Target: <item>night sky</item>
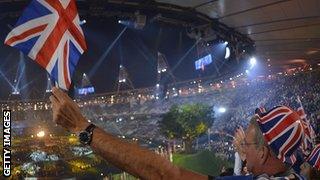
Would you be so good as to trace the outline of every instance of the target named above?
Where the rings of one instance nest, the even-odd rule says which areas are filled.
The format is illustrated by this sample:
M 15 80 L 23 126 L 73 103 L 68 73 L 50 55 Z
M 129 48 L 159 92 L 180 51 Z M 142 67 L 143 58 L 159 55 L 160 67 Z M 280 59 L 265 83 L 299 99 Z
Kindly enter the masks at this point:
M 185 28 L 177 26 L 157 23 L 156 22 L 147 24 L 143 30 L 139 30 L 132 28 L 127 29 L 113 47 L 106 57 L 93 73 L 94 66 L 123 29 L 124 25 L 118 24 L 117 18 L 106 18 L 102 19 L 94 18 L 86 19 L 87 23 L 82 26 L 84 31 L 88 47 L 88 51 L 83 54 L 80 59 L 73 77 L 73 83 L 78 86 L 83 73 L 92 74 L 90 81 L 95 88 L 97 93 L 111 92 L 115 90 L 115 84 L 121 62 L 127 69 L 135 88 L 154 86 L 156 83 L 157 50 L 166 55 L 170 67 L 174 67 L 176 64 L 194 44 L 195 40 L 191 39 L 187 36 Z M 12 85 L 16 76 L 19 65 L 20 55 L 19 51 L 3 44 L 4 40 L 10 29 L 8 25 L 14 26 L 17 19 L 5 18 L 0 21 L 0 55 L 0 69 L 3 75 L 0 75 L 0 99 L 4 100 L 8 99 L 11 91 L 11 87 L 5 79 L 5 76 Z M 47 76 L 46 71 L 26 56 L 23 56 L 24 60 L 20 63 L 20 67 L 25 64 L 24 70 L 18 87 L 24 87 L 21 91 L 21 99 L 41 99 L 46 87 L 47 82 L 46 78 Z M 194 62 L 198 57 L 196 49 L 194 47 L 173 73 L 179 82 L 180 81 L 199 77 L 199 72 L 195 71 Z

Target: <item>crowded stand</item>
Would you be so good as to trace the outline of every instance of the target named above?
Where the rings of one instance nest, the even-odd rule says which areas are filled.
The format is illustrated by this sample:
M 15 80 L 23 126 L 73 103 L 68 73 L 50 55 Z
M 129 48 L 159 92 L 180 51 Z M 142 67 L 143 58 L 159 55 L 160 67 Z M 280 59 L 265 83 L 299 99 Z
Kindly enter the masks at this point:
M 259 77 L 251 79 L 245 75 L 241 74 L 229 78 L 221 79 L 215 81 L 211 79 L 207 80 L 199 79 L 181 83 L 172 88 L 168 89 L 163 98 L 159 98 L 153 93 L 154 88 L 130 91 L 120 92 L 122 94 L 97 94 L 73 100 L 80 106 L 82 111 L 89 121 L 93 122 L 107 131 L 118 136 L 120 138 L 136 141 L 146 146 L 155 147 L 159 145 L 166 145 L 165 138 L 160 133 L 157 123 L 161 119 L 162 115 L 168 111 L 172 105 L 179 105 L 191 103 L 204 103 L 213 107 L 215 111 L 215 118 L 214 123 L 210 130 L 212 134 L 223 135 L 228 134 L 231 138 L 222 141 L 218 136 L 212 136 L 209 142 L 200 139 L 200 144 L 196 148 L 211 149 L 218 153 L 223 154 L 228 158 L 233 158 L 232 135 L 234 130 L 240 126 L 247 127 L 249 120 L 253 113 L 255 108 L 262 106 L 268 109 L 278 104 L 288 105 L 294 108 L 299 108 L 298 98 L 300 98 L 308 118 L 316 131 L 318 133 L 320 113 L 320 97 L 318 92 L 320 91 L 320 72 L 318 68 L 312 69 L 302 69 L 290 74 L 285 73 Z M 7 108 L 20 112 L 14 114 L 15 118 L 19 123 L 13 126 L 13 130 L 17 135 L 28 134 L 32 134 L 32 130 L 28 130 L 24 122 L 28 120 L 30 125 L 33 122 L 38 122 L 39 127 L 48 127 L 52 126 L 51 115 L 50 117 L 51 106 L 49 102 L 45 101 L 31 101 L 27 102 L 11 101 L 6 102 L 1 102 L 2 109 Z M 52 133 L 63 132 L 56 126 L 56 130 L 50 129 Z M 220 110 L 221 106 L 225 108 L 225 112 Z
M 288 0 L 260 1 L 242 0 L 237 2 L 217 0 L 212 1 L 126 0 L 101 1 L 97 0 L 0 0 L 0 57 L 0 106 L 3 124 L 0 128 L 3 134 L 0 174 L 13 179 L 35 178 L 80 179 L 190 179 L 209 180 L 228 176 L 249 179 L 320 179 L 320 50 L 319 46 L 320 4 L 314 0 Z

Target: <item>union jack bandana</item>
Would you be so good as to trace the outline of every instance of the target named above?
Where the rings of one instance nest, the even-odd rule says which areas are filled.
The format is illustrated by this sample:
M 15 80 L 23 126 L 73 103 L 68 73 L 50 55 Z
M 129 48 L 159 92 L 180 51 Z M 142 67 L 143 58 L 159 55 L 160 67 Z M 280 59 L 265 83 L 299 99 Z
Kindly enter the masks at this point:
M 257 121 L 259 125 L 264 137 L 266 141 L 273 151 L 281 161 L 292 165 L 296 162 L 297 158 L 296 157 L 297 150 L 301 144 L 304 134 L 303 127 L 301 122 L 300 117 L 296 112 L 289 108 L 285 106 L 278 106 L 265 113 L 257 113 L 258 118 Z
M 261 108 L 257 108 L 255 112 L 256 116 L 258 117 L 257 121 L 259 125 L 265 139 L 268 144 L 276 155 L 278 159 L 285 163 L 292 165 L 299 163 L 297 159 L 302 150 L 306 158 L 305 159 L 308 163 L 319 170 L 320 170 L 320 144 L 316 145 L 315 148 L 310 150 L 310 153 L 306 154 L 305 148 L 303 149 L 306 139 L 309 138 L 309 131 L 306 130 L 305 122 L 302 118 L 301 113 L 295 111 L 286 106 L 278 106 L 266 112 L 261 111 Z

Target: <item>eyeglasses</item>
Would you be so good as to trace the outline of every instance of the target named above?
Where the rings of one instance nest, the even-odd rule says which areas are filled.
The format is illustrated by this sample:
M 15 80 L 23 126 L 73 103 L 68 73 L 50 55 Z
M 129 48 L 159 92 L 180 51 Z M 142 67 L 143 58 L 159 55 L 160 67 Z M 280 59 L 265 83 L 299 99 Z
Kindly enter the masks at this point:
M 255 142 L 249 143 L 245 141 L 243 142 L 239 145 L 244 146 L 256 145 L 259 144 Z

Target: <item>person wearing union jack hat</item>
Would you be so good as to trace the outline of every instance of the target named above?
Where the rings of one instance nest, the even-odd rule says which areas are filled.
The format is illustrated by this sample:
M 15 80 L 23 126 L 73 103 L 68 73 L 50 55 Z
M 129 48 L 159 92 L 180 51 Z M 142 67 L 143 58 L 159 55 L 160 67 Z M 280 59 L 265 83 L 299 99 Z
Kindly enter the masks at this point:
M 239 130 L 236 131 L 234 144 L 239 153 L 241 153 L 242 158 L 246 160 L 248 170 L 258 179 L 271 179 L 277 177 L 293 179 L 305 179 L 297 172 L 296 168 L 305 162 L 309 163 L 312 167 L 318 170 L 320 169 L 320 145 L 314 145 L 314 143 L 308 132 L 312 131 L 311 126 L 308 126 L 308 122 L 303 120 L 303 119 L 299 113 L 286 106 L 278 106 L 266 112 L 264 108 L 257 108 L 255 112 L 255 116 L 251 119 L 250 124 L 246 132 Z
M 290 169 L 298 160 L 297 151 L 303 148 L 304 156 L 304 160 L 309 162 L 313 166 L 318 169 L 320 168 L 320 145 L 313 149 L 309 147 L 310 142 L 302 145 L 307 136 L 306 129 L 310 126 L 304 126 L 298 113 L 285 106 L 280 106 L 264 113 L 258 113 L 251 121 L 250 125 L 246 131 L 238 131 L 235 137 L 234 145 L 239 152 L 242 158 L 245 158 L 247 162 L 246 166 L 248 170 L 253 175 L 247 176 L 216 177 L 215 179 L 274 179 L 303 179 L 299 174 Z M 175 166 L 166 159 L 159 156 L 148 150 L 114 137 L 109 133 L 89 122 L 81 113 L 80 109 L 76 103 L 64 92 L 59 89 L 54 87 L 50 99 L 52 103 L 52 113 L 54 122 L 74 133 L 77 133 L 81 143 L 90 147 L 98 154 L 112 164 L 141 179 L 163 179 L 178 180 L 182 179 L 195 180 L 204 180 L 213 179 L 213 177 L 200 174 Z

